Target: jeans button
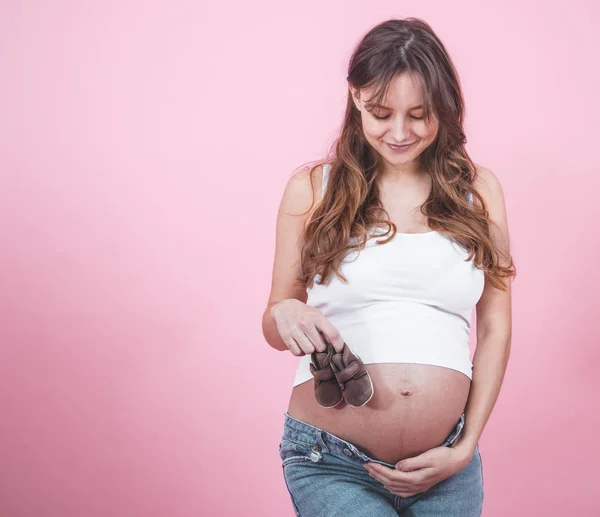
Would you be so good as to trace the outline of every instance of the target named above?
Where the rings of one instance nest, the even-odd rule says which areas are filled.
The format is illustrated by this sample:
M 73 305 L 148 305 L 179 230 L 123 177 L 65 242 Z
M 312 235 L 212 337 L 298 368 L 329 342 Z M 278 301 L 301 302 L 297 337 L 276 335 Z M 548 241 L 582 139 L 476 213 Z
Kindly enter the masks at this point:
M 320 452 L 312 451 L 309 458 L 312 462 L 319 462 L 322 458 L 322 456 Z
M 316 452 L 320 451 L 320 447 L 318 445 L 314 445 L 313 447 L 312 445 L 312 450 L 314 451 L 318 451 Z

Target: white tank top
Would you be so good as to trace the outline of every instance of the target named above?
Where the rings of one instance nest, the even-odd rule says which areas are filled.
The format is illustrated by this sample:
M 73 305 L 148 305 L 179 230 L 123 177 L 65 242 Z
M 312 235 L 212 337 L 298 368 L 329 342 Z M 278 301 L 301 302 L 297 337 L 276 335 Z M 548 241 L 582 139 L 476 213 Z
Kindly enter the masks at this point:
M 397 233 L 391 241 L 383 245 L 376 245 L 377 238 L 370 239 L 363 250 L 348 252 L 339 267 L 350 283 L 345 284 L 332 274 L 327 284 L 307 287 L 307 305 L 316 307 L 337 328 L 346 344 L 367 364 L 378 363 L 415 363 L 433 365 L 454 369 L 472 379 L 472 364 L 470 356 L 469 342 L 472 311 L 482 294 L 484 286 L 484 273 L 475 267 L 473 260 L 467 262 L 468 253 L 451 238 L 437 231 L 423 233 Z M 309 366 L 311 355 L 300 356 L 293 387 L 313 378 Z M 331 165 L 323 165 L 323 195 L 326 188 Z M 386 233 L 384 228 L 375 228 L 370 235 Z

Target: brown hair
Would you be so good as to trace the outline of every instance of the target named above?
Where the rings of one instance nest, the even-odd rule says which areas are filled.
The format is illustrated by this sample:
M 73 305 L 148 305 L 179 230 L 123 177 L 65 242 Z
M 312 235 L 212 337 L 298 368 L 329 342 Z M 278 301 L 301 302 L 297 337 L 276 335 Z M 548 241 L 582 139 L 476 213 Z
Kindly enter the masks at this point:
M 476 175 L 476 167 L 465 150 L 466 137 L 463 129 L 464 103 L 456 71 L 443 45 L 426 21 L 414 18 L 388 20 L 376 26 L 364 36 L 354 51 L 349 64 L 347 82 L 356 90 L 373 87 L 375 91 L 368 104 L 382 104 L 392 79 L 398 74 L 410 71 L 420 80 L 423 96 L 423 117 L 428 122 L 433 112 L 440 122 L 436 140 L 420 155 L 421 166 L 432 175 L 431 194 L 421 207 L 431 229 L 448 235 L 467 250 L 476 267 L 484 271 L 489 282 L 501 290 L 507 290 L 502 278 L 517 275 L 511 257 L 496 249 L 490 236 L 489 217 L 483 198 L 472 186 Z M 340 263 L 349 251 L 365 249 L 369 227 L 387 225 L 390 238 L 378 241 L 377 245 L 389 242 L 397 231 L 395 224 L 382 214 L 388 215 L 380 201 L 377 181 L 380 156 L 365 139 L 360 114 L 348 90 L 346 110 L 340 135 L 334 143 L 329 158 L 322 163 L 331 162 L 328 187 L 321 202 L 311 215 L 304 232 L 301 256 L 302 273 L 295 281 L 304 288 L 312 285 L 316 275 L 320 275 L 319 284 L 326 283 L 333 272 L 346 284 L 348 279 L 339 271 Z M 482 206 L 468 203 L 469 192 Z M 311 186 L 315 169 L 319 164 L 312 166 L 310 173 Z M 502 266 L 499 254 L 508 261 Z

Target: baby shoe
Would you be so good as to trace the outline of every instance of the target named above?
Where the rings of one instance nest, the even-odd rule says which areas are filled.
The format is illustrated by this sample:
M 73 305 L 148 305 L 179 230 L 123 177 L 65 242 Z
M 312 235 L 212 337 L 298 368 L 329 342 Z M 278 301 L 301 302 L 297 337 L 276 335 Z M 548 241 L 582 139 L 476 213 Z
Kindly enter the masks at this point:
M 331 367 L 339 384 L 342 391 L 342 395 L 348 405 L 356 408 L 364 406 L 372 397 L 374 393 L 373 384 L 371 378 L 362 361 L 358 355 L 353 353 L 345 342 L 341 352 L 335 353 L 331 359 Z
M 329 408 L 334 407 L 340 403 L 343 399 L 342 390 L 338 383 L 331 366 L 331 359 L 335 353 L 335 349 L 332 344 L 327 343 L 327 348 L 325 352 L 318 352 L 316 351 L 311 354 L 311 363 L 309 363 L 309 367 L 314 379 L 314 391 L 316 400 L 322 407 Z

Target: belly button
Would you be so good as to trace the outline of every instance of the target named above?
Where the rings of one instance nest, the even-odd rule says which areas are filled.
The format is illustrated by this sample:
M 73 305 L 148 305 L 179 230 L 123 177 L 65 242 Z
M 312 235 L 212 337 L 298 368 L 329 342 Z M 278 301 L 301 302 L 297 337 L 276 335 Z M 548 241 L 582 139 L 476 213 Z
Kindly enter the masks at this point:
M 408 396 L 412 395 L 412 392 L 410 391 L 404 391 L 400 393 L 404 396 Z

